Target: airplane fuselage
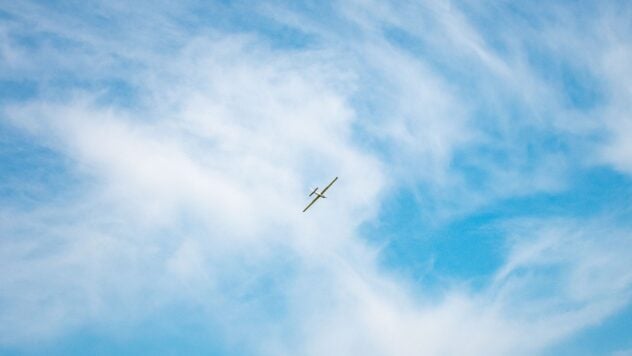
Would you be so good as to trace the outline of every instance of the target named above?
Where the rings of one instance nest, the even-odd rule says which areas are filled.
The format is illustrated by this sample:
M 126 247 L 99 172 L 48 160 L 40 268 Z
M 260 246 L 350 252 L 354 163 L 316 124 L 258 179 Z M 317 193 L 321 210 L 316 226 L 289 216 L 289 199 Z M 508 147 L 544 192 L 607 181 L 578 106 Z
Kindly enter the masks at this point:
M 309 195 L 310 197 L 315 194 L 320 198 L 328 198 L 325 195 L 318 192 L 318 187 L 317 187 L 312 190 L 312 191 Z
M 308 209 L 320 198 L 327 198 L 324 194 L 336 181 L 339 177 L 335 177 L 321 192 L 318 192 L 318 187 L 314 188 L 312 192 L 309 195 L 310 197 L 315 194 L 316 196 L 307 206 L 303 211 L 304 213 Z
M 318 187 L 317 187 L 308 195 L 310 196 L 314 195 L 314 194 L 318 196 L 320 198 L 326 198 L 326 196 L 325 195 L 318 192 Z

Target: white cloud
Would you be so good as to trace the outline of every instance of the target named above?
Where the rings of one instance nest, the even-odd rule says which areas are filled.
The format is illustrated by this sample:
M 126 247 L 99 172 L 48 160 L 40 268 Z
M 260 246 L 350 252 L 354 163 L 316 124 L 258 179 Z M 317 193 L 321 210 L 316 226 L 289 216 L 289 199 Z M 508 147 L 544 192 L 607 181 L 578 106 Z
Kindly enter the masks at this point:
M 25 273 L 6 279 L 8 308 L 1 313 L 6 322 L 23 317 L 22 325 L 4 331 L 5 342 L 50 334 L 32 329 L 37 326 L 56 331 L 110 314 L 111 310 L 137 308 L 143 293 L 150 293 L 160 305 L 179 293 L 166 291 L 168 285 L 201 281 L 212 286 L 215 273 L 230 274 L 231 265 L 221 266 L 222 255 L 277 256 L 271 246 L 280 245 L 299 255 L 311 255 L 314 248 L 333 249 L 346 244 L 354 227 L 376 209 L 375 200 L 384 181 L 377 160 L 357 150 L 350 136 L 351 114 L 343 96 L 325 82 L 331 74 L 302 59 L 299 65 L 263 49 L 249 49 L 241 39 L 213 44 L 205 40 L 182 50 L 183 61 L 163 70 L 165 79 L 149 77 L 147 110 L 114 109 L 100 106 L 91 95 L 79 95 L 65 102 L 35 102 L 6 110 L 13 123 L 32 134 L 38 140 L 74 162 L 75 174 L 91 182 L 76 202 L 54 203 L 33 213 L 18 214 L 18 221 L 37 224 L 39 231 L 22 232 L 23 226 L 6 219 L 5 231 L 13 235 L 3 246 L 7 254 L 17 249 L 25 252 L 6 260 L 7 270 L 20 269 Z M 307 215 L 301 215 L 308 183 L 324 184 L 335 175 L 342 177 L 332 190 L 331 201 Z M 56 240 L 64 247 L 56 252 L 44 252 L 33 262 L 27 256 L 45 240 Z M 127 290 L 123 307 L 109 303 L 109 290 Z M 91 310 L 84 310 L 78 301 L 94 293 L 99 299 Z M 43 298 L 24 302 L 21 295 L 40 292 Z M 132 288 L 135 278 L 146 280 L 138 289 Z M 100 289 L 105 279 L 117 282 Z M 57 310 L 52 316 L 34 311 Z M 201 291 L 219 293 L 211 287 L 201 287 Z M 97 275 L 71 272 L 97 270 Z M 41 269 L 49 270 L 52 276 L 41 276 Z M 72 290 L 72 298 L 66 298 L 64 290 Z M 129 279 L 116 280 L 116 275 L 127 275 Z M 99 241 L 113 249 L 93 245 Z M 138 308 L 140 314 L 147 312 L 148 306 Z M 69 229 L 68 233 L 54 233 L 59 229 Z M 208 269 L 219 268 L 220 272 L 209 273 Z

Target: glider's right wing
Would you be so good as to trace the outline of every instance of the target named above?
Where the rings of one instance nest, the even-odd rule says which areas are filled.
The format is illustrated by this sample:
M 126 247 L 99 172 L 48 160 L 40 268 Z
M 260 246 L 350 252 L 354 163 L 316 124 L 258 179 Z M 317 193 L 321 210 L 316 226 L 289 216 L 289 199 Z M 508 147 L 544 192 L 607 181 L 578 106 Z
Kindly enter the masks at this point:
M 334 183 L 338 178 L 339 177 L 335 177 L 320 193 L 321 195 L 325 195 L 324 194 Z
M 317 195 L 308 205 L 303 211 L 304 212 L 312 206 L 316 201 L 317 200 L 320 198 L 320 195 Z

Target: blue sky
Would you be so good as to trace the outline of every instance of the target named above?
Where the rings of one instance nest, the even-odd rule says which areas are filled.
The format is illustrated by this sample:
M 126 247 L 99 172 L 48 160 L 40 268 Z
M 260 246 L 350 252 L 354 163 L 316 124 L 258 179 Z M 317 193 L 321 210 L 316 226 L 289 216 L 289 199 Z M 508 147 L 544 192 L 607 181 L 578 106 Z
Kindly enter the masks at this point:
M 626 1 L 560 2 L 549 4 L 526 2 L 415 1 L 253 2 L 237 1 L 126 2 L 122 1 L 23 1 L 0 6 L 0 354 L 33 354 L 406 355 L 632 355 L 632 143 L 632 7 Z M 324 185 L 334 176 L 341 177 L 324 200 L 302 215 L 310 188 Z

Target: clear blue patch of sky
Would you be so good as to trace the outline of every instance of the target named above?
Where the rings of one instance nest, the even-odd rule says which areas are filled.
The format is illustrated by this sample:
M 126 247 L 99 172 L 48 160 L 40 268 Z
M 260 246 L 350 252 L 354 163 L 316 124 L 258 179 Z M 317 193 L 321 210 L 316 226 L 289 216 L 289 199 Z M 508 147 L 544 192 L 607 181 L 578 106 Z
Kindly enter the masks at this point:
M 14 208 L 19 207 L 25 209 L 32 208 L 43 202 L 60 198 L 72 191 L 79 185 L 79 177 L 71 174 L 73 163 L 65 157 L 43 145 L 38 144 L 33 137 L 5 123 L 0 120 L 0 201 L 2 205 L 7 204 Z
M 441 287 L 441 281 L 453 279 L 469 281 L 474 288 L 484 286 L 487 278 L 503 263 L 505 229 L 502 224 L 513 219 L 528 218 L 538 218 L 545 219 L 558 218 L 581 219 L 595 217 L 607 217 L 623 224 L 632 218 L 629 203 L 632 199 L 632 180 L 610 169 L 597 167 L 592 169 L 574 172 L 571 184 L 567 190 L 555 193 L 540 193 L 495 201 L 465 216 L 456 218 L 438 226 L 433 221 L 432 207 L 427 207 L 423 200 L 419 200 L 418 187 L 401 188 L 382 204 L 381 212 L 377 218 L 361 227 L 362 235 L 371 243 L 382 247 L 380 258 L 383 266 L 403 273 L 424 287 Z
M 0 110 L 4 106 L 16 106 L 34 99 L 46 99 L 54 102 L 71 98 L 77 91 L 95 93 L 95 104 L 106 107 L 131 108 L 138 107 L 142 102 L 140 89 L 133 81 L 118 77 L 113 77 L 108 79 L 94 78 L 81 78 L 70 73 L 66 75 L 58 73 L 44 81 L 36 81 L 28 79 L 16 80 L 0 80 Z
M 0 105 L 17 102 L 21 102 L 34 97 L 38 94 L 38 85 L 37 81 L 24 79 L 20 80 L 4 80 L 0 79 Z
M 501 170 L 518 173 L 526 181 L 536 174 L 543 160 L 553 157 L 569 165 L 568 169 L 576 168 L 571 160 L 574 154 L 573 149 L 579 149 L 571 146 L 575 143 L 572 136 L 554 133 L 533 127 L 514 128 L 516 132 L 506 133 L 507 137 L 503 138 L 501 133 L 495 132 L 490 128 L 485 131 L 491 140 L 497 141 L 497 145 L 487 144 L 472 146 L 455 152 L 450 167 L 454 173 L 459 175 L 477 191 L 484 191 L 493 190 L 492 184 L 498 184 L 491 176 Z M 563 181 L 565 177 L 560 173 L 556 178 Z
M 62 37 L 54 33 L 49 32 L 37 31 L 30 28 L 28 30 L 22 31 L 14 31 L 10 32 L 10 38 L 14 43 L 18 43 L 21 48 L 32 51 L 39 50 L 45 51 L 50 47 L 60 50 L 73 50 L 82 47 L 82 44 L 66 37 Z M 22 26 L 29 26 L 23 23 Z
M 2 9 L 0 9 L 0 21 L 10 20 L 14 17 L 9 13 L 7 12 Z

